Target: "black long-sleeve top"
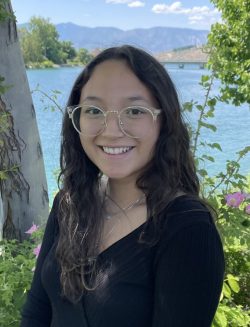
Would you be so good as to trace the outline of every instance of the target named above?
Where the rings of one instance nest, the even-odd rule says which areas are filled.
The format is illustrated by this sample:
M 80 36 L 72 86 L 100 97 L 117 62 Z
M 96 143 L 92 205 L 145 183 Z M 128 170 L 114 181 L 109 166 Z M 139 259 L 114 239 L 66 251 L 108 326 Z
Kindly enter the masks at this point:
M 220 237 L 210 213 L 200 202 L 185 195 L 175 199 L 165 213 L 159 242 L 150 248 L 144 244 L 138 243 L 138 237 L 145 227 L 145 223 L 103 251 L 98 257 L 97 261 L 108 268 L 105 280 L 100 287 L 93 291 L 88 291 L 75 306 L 60 296 L 61 290 L 59 279 L 60 270 L 55 258 L 55 249 L 57 241 L 58 225 L 57 200 L 55 200 L 47 223 L 41 250 L 37 262 L 33 280 L 22 314 L 21 327 L 190 327 L 210 327 L 217 308 L 222 287 L 225 267 L 223 250 Z

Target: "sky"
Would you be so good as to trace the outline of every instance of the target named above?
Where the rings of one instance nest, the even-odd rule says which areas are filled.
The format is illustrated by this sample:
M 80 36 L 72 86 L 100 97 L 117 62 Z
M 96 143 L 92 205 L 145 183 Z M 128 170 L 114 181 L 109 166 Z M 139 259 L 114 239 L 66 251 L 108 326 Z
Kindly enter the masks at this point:
M 197 29 L 210 29 L 211 24 L 219 20 L 220 16 L 218 12 L 210 2 L 209 0 L 191 0 L 175 1 L 153 0 L 137 1 L 139 0 L 41 0 L 11 0 L 12 6 L 17 19 L 17 24 L 26 23 L 33 16 L 40 16 L 44 18 L 49 18 L 53 24 L 71 22 L 81 26 L 94 27 L 106 26 L 119 28 L 123 30 L 128 30 L 136 28 L 147 28 L 156 26 L 177 27 Z

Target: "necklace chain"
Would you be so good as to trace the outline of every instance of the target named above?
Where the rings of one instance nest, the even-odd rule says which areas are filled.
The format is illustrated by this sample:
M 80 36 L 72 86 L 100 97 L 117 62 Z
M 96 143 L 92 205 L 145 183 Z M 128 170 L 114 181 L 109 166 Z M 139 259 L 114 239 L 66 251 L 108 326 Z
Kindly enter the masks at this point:
M 141 197 L 140 197 L 131 203 L 127 206 L 123 208 L 118 205 L 110 196 L 106 194 L 106 197 L 112 201 L 120 210 L 117 212 L 112 214 L 106 215 L 106 219 L 110 219 L 114 216 L 116 215 L 121 211 L 126 214 L 126 212 L 135 207 L 138 206 L 145 197 L 144 193 Z

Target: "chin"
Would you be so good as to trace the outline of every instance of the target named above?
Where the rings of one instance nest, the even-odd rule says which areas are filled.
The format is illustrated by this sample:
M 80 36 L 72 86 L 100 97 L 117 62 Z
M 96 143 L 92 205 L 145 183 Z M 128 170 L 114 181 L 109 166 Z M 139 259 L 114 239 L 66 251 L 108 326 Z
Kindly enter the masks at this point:
M 109 171 L 107 170 L 102 173 L 110 179 L 117 180 L 134 179 L 136 180 L 138 176 L 138 172 L 129 172 L 119 171 L 115 172 L 113 169 L 113 171 Z
M 120 180 L 124 179 L 130 176 L 131 175 L 123 174 L 118 174 L 120 173 L 115 174 L 114 172 L 110 173 L 108 172 L 104 172 L 104 176 L 105 174 L 109 179 Z

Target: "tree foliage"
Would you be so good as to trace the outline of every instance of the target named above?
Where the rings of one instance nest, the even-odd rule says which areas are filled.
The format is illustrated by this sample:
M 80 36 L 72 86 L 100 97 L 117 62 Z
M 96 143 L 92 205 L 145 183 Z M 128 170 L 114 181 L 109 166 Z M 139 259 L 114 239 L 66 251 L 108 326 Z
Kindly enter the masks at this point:
M 14 19 L 14 20 L 16 19 L 14 14 L 7 11 L 6 10 L 6 5 L 8 4 L 9 0 L 1 0 L 0 3 L 0 22 L 2 22 L 8 19 Z
M 77 60 L 81 63 L 85 65 L 86 64 L 93 58 L 93 55 L 90 54 L 87 49 L 83 48 L 80 48 L 78 51 L 77 56 Z
M 250 0 L 211 0 L 221 13 L 222 18 L 222 22 L 214 24 L 208 37 L 208 46 L 211 52 L 209 63 L 209 66 L 214 73 L 215 77 L 219 78 L 222 84 L 221 93 L 222 100 L 227 102 L 232 100 L 233 104 L 238 105 L 246 102 L 250 104 L 250 20 Z
M 33 16 L 31 19 L 27 27 L 20 28 L 19 30 L 22 52 L 26 66 L 33 66 L 34 62 L 38 67 L 41 62 L 43 67 L 52 66 L 56 64 L 74 63 L 85 64 L 91 60 L 93 56 L 89 53 L 87 49 L 82 48 L 77 51 L 74 47 L 71 41 L 60 41 L 58 33 L 55 26 L 48 19 Z
M 212 119 L 219 103 L 232 101 L 236 106 L 245 103 L 250 103 L 250 0 L 211 0 L 221 12 L 223 22 L 213 25 L 209 34 L 208 47 L 210 51 L 209 66 L 212 70 L 210 76 L 203 76 L 200 83 L 204 90 L 205 97 L 202 103 L 193 100 L 184 104 L 184 109 L 190 112 L 193 110 L 197 111 L 198 117 L 197 126 L 194 130 L 190 127 L 193 143 L 193 150 L 196 160 L 197 171 L 201 180 L 202 192 L 211 205 L 216 209 L 217 215 L 216 224 L 222 237 L 226 263 L 225 277 L 219 305 L 211 327 L 244 327 L 250 325 L 249 294 L 250 277 L 249 270 L 249 254 L 248 246 L 250 239 L 248 230 L 250 225 L 250 179 L 240 172 L 240 162 L 243 157 L 250 156 L 250 145 L 236 152 L 236 158 L 231 158 L 226 161 L 225 169 L 214 176 L 210 176 L 204 167 L 211 164 L 217 165 L 212 150 L 223 151 L 219 143 L 208 142 L 209 139 L 202 139 L 201 130 L 205 128 L 212 133 L 216 133 L 216 127 L 213 123 Z M 228 199 L 239 194 L 245 199 L 236 206 L 231 206 Z M 221 88 L 217 96 L 213 95 L 213 83 L 215 77 L 221 81 Z
M 61 44 L 61 49 L 63 53 L 64 59 L 66 61 L 68 60 L 72 60 L 76 57 L 77 53 L 76 49 L 73 46 L 72 42 L 70 41 L 62 41 Z
M 41 62 L 45 60 L 49 60 L 55 63 L 59 64 L 63 62 L 63 54 L 61 49 L 61 45 L 59 41 L 59 36 L 54 25 L 47 19 L 39 17 L 32 17 L 29 23 L 28 28 L 22 28 L 20 31 L 21 46 L 24 58 L 25 63 L 32 62 Z

